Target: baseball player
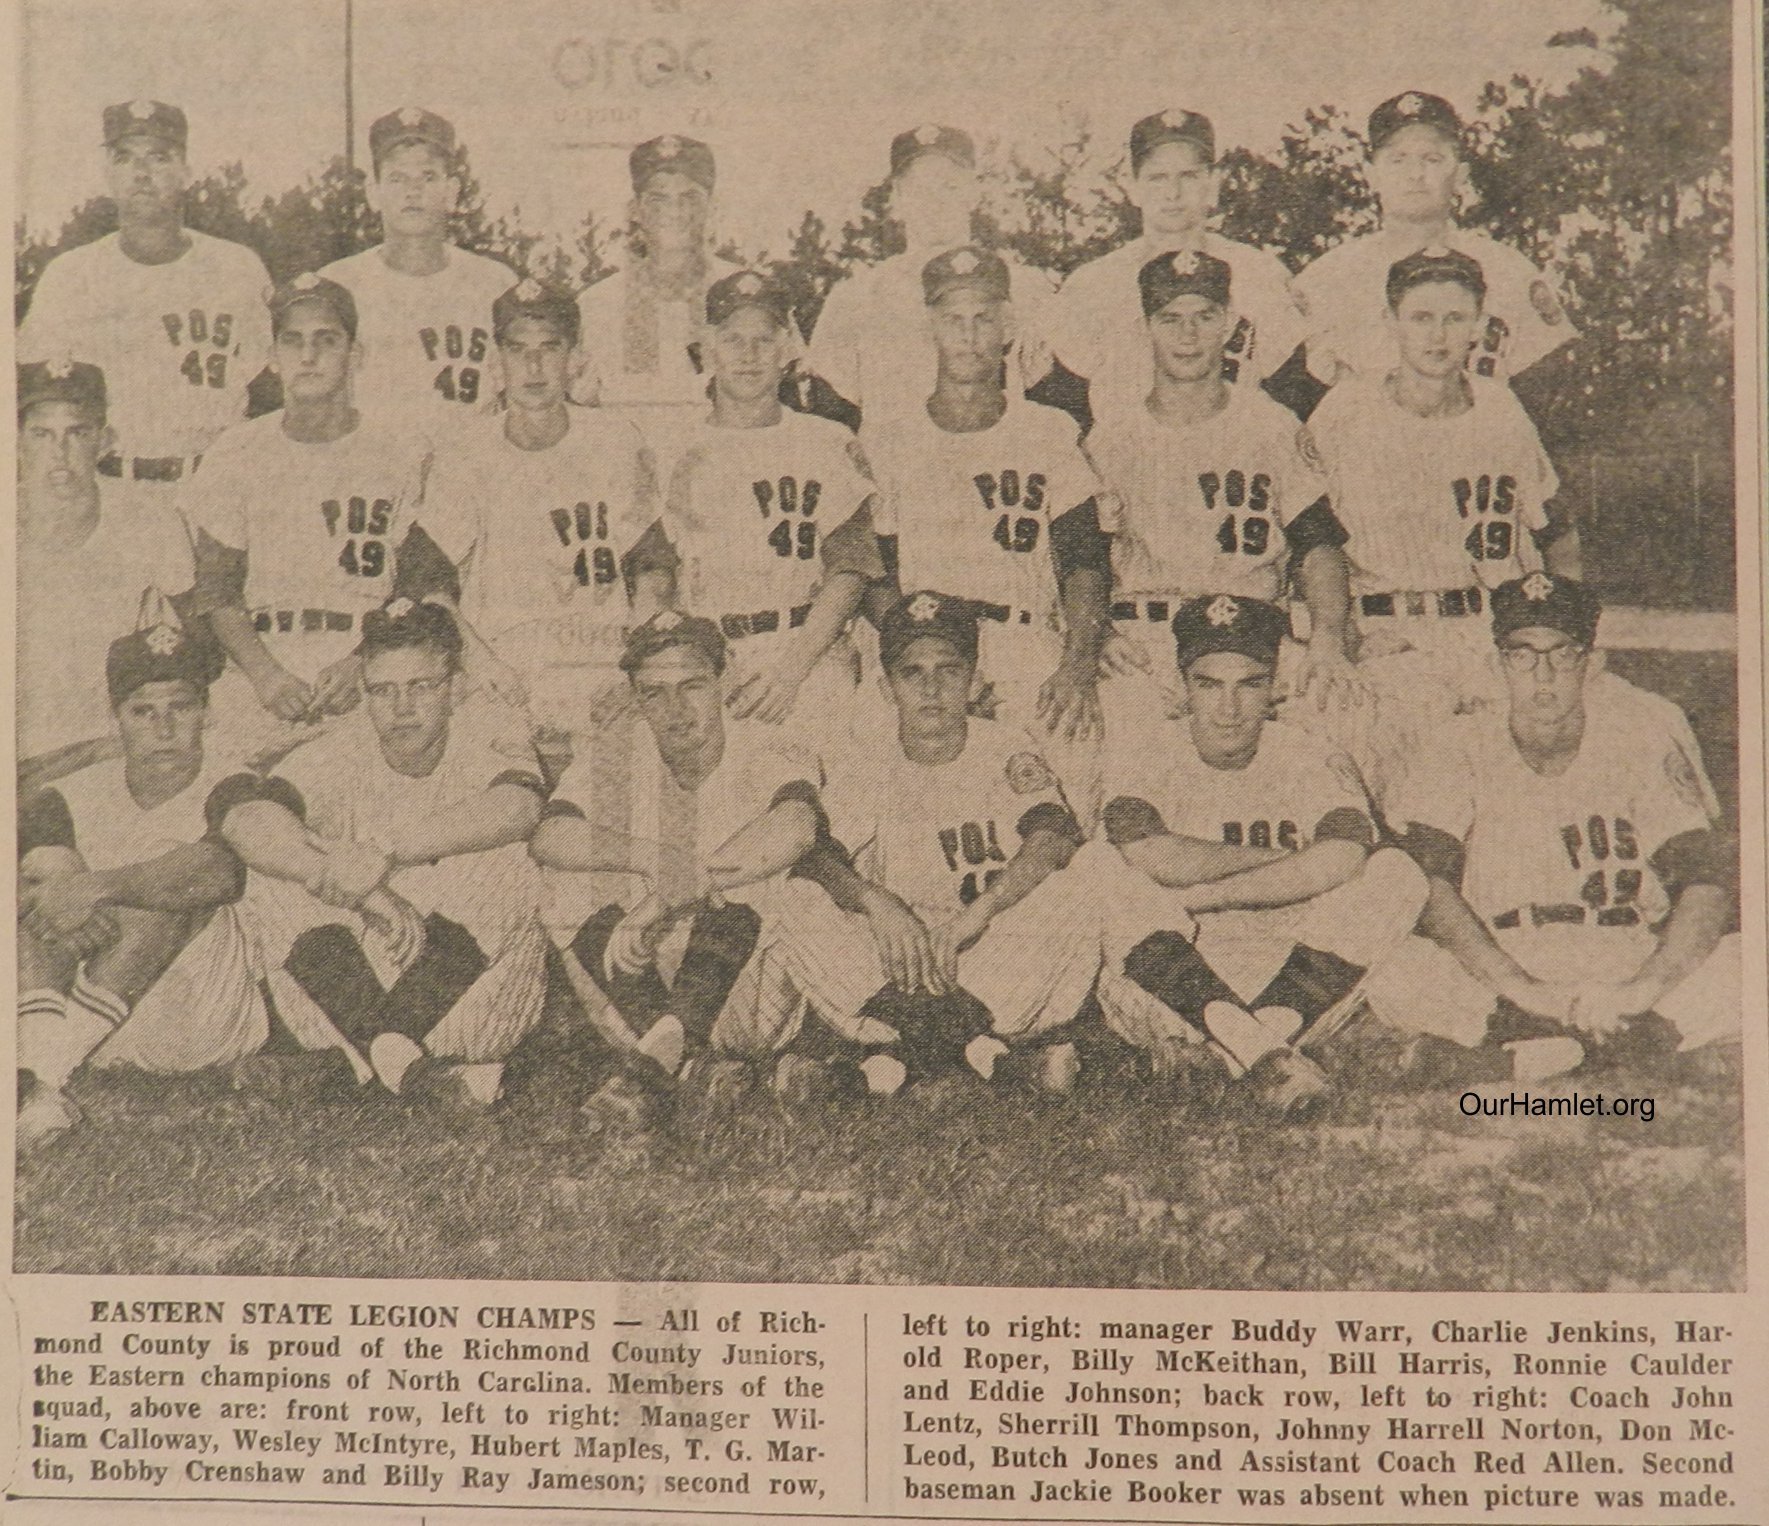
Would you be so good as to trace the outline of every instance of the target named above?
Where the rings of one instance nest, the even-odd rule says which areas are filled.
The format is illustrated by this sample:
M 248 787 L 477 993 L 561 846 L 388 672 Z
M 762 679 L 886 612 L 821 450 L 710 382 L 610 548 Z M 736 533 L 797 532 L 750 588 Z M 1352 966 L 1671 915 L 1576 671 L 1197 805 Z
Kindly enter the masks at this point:
M 979 649 L 979 623 L 969 600 L 923 590 L 896 604 L 881 620 L 880 653 L 896 723 L 894 740 L 832 759 L 822 799 L 833 841 L 806 859 L 781 889 L 781 905 L 760 964 L 753 1027 L 733 1022 L 719 1037 L 735 1049 L 782 1049 L 796 1040 L 807 1009 L 845 1042 L 874 1092 L 894 1092 L 906 1078 L 968 1063 L 987 1078 L 1013 1048 L 1014 1069 L 1049 1089 L 1068 1090 L 1079 1068 L 1074 1044 L 1061 1035 L 1090 993 L 1098 969 L 1099 927 L 1086 884 L 1062 872 L 1083 837 L 1058 780 L 1030 738 L 1007 726 L 966 713 Z
M 1223 238 L 1208 226 L 1216 210 L 1220 182 L 1213 123 L 1196 111 L 1173 109 L 1137 121 L 1128 140 L 1131 177 L 1126 193 L 1142 215 L 1139 237 L 1069 273 L 1051 311 L 1050 341 L 1057 362 L 1088 383 L 1088 405 L 1096 420 L 1120 414 L 1137 415 L 1154 381 L 1139 275 L 1153 259 L 1168 253 L 1205 255 L 1228 266 L 1230 296 L 1220 373 L 1230 386 L 1266 381 L 1292 358 L 1306 336 L 1303 315 L 1282 263 L 1272 254 Z
M 554 925 L 564 933 L 566 967 L 602 1042 L 562 1063 L 578 1068 L 642 1057 L 652 1062 L 621 1073 L 597 1095 L 600 1104 L 621 1097 L 625 1082 L 676 1070 L 685 1054 L 702 1052 L 754 952 L 775 881 L 807 851 L 816 837 L 821 763 L 771 728 L 729 720 L 725 701 L 728 643 L 711 620 L 664 610 L 633 630 L 620 660 L 636 700 L 564 774 L 530 846 L 535 861 L 550 871 Z
M 117 209 L 118 231 L 56 257 L 42 273 L 18 338 L 19 359 L 57 361 L 72 356 L 99 366 L 106 378 L 114 443 L 100 459 L 100 473 L 130 483 L 129 502 L 156 499 L 167 505 L 216 435 L 245 414 L 248 387 L 268 359 L 268 337 L 261 297 L 269 278 L 258 256 L 241 245 L 185 228 L 182 202 L 189 180 L 186 114 L 159 101 L 137 100 L 104 108 L 103 125 L 107 185 Z
M 443 438 L 463 415 L 485 411 L 492 397 L 490 305 L 516 278 L 503 262 L 456 247 L 449 237 L 460 194 L 455 128 L 449 121 L 428 110 L 408 106 L 378 118 L 370 127 L 369 143 L 374 172 L 370 198 L 383 223 L 383 242 L 324 267 L 320 274 L 351 291 L 361 317 L 362 359 L 355 394 L 365 411 L 384 411 Z
M 919 408 L 932 388 L 937 368 L 933 351 L 924 341 L 922 274 L 930 259 L 973 243 L 973 219 L 983 195 L 972 137 L 959 129 L 929 124 L 898 134 L 890 149 L 890 209 L 906 237 L 906 251 L 852 272 L 830 290 L 816 322 L 807 359 L 809 369 L 868 419 Z M 1001 257 L 1008 270 L 1018 322 L 1005 356 L 1017 393 L 1036 385 L 1050 369 L 1050 348 L 1043 336 L 1053 287 L 1046 274 Z
M 61 1088 L 82 1063 L 174 1072 L 227 1063 L 259 1047 L 268 1024 L 236 910 L 243 880 L 241 865 L 209 829 L 204 809 L 220 776 L 202 746 L 207 690 L 222 661 L 212 644 L 168 624 L 113 641 L 102 664 L 122 756 L 75 772 L 25 802 L 20 816 L 19 1065 L 35 1077 L 18 1119 L 21 1144 L 39 1143 L 78 1119 Z
M 783 408 L 777 397 L 790 341 L 791 319 L 782 288 L 758 272 L 740 271 L 715 283 L 706 296 L 707 355 L 713 378 L 712 408 L 685 439 L 667 492 L 664 528 L 680 559 L 674 605 L 715 620 L 734 647 L 729 701 L 735 717 L 779 723 L 800 704 L 809 716 L 829 718 L 850 702 L 857 677 L 852 647 L 841 639 L 868 582 L 883 576 L 871 515 L 874 486 L 860 448 L 849 431 L 827 419 Z
M 1237 326 L 1232 265 L 1210 254 L 1188 251 L 1156 256 L 1137 273 L 1144 350 L 1152 357 L 1153 383 L 1135 409 L 1101 421 L 1087 439 L 1086 450 L 1105 484 L 1100 526 L 1112 536 L 1113 634 L 1103 652 L 1105 669 L 1137 683 L 1107 685 L 1108 734 L 1124 729 L 1131 711 L 1171 705 L 1177 694 L 1150 695 L 1147 679 L 1161 686 L 1172 672 L 1170 620 L 1184 602 L 1214 591 L 1276 604 L 1293 582 L 1308 610 L 1310 638 L 1305 649 L 1286 642 L 1286 678 L 1299 695 L 1330 688 L 1350 675 L 1347 537 L 1331 505 L 1326 481 L 1303 456 L 1296 418 L 1258 388 L 1231 385 L 1221 363 Z
M 1345 756 L 1324 751 L 1313 736 L 1266 718 L 1287 618 L 1277 605 L 1221 593 L 1185 604 L 1171 624 L 1189 712 L 1156 745 L 1114 751 L 1109 759 L 1103 837 L 1077 865 L 1101 887 L 1105 929 L 1099 1000 L 1108 1025 L 1151 1056 L 1158 1072 L 1220 1062 L 1280 1112 L 1298 1111 L 1325 1096 L 1325 1077 L 1297 1046 L 1322 1044 L 1357 1003 L 1363 984 L 1412 930 L 1426 897 L 1425 877 L 1403 853 L 1376 850 L 1371 812 L 1358 775 Z M 1113 848 L 1122 860 L 1108 870 L 1101 863 Z
M 358 1080 L 463 1102 L 490 1103 L 500 1093 L 502 1060 L 540 1016 L 545 981 L 538 881 L 525 846 L 539 819 L 543 792 L 539 763 L 518 738 L 500 736 L 455 711 L 454 694 L 463 643 L 448 610 L 400 598 L 364 617 L 359 645 L 364 703 L 346 722 L 294 751 L 267 778 L 245 773 L 223 782 L 209 810 L 252 874 L 243 903 L 282 1026 L 304 1051 L 341 1050 Z
M 273 365 L 282 380 L 284 408 L 237 426 L 216 441 L 185 499 L 196 540 L 197 608 L 205 612 L 237 669 L 217 686 L 217 724 L 227 728 L 229 749 L 242 760 L 300 741 L 319 722 L 356 704 L 358 668 L 354 655 L 362 618 L 393 592 L 396 552 L 407 535 L 424 450 L 414 433 L 385 414 L 364 415 L 351 403 L 349 385 L 356 355 L 357 309 L 348 289 L 309 272 L 271 290 L 268 301 L 274 336 Z M 445 582 L 450 575 L 431 546 L 428 563 Z
M 1440 732 L 1431 770 L 1419 769 L 1388 811 L 1389 821 L 1432 880 L 1421 932 L 1368 992 L 1376 1015 L 1436 1037 L 1425 1045 L 1440 1069 L 1447 1040 L 1465 1048 L 1449 1073 L 1535 1079 L 1576 1067 L 1590 1052 L 1639 1056 L 1657 1049 L 1689 1049 L 1736 1040 L 1741 1010 L 1737 842 L 1719 830 L 1709 810 L 1699 756 L 1638 729 L 1637 712 L 1592 680 L 1600 601 L 1577 581 L 1538 572 L 1504 583 L 1494 594 L 1490 621 L 1507 691 L 1503 709 L 1458 717 Z
M 115 721 L 94 681 L 114 640 L 136 629 L 145 603 L 187 594 L 194 578 L 189 538 L 177 513 L 165 503 L 144 500 L 124 505 L 120 493 L 108 492 L 95 467 L 109 445 L 105 375 L 90 363 L 36 362 L 17 367 L 18 441 L 18 752 L 24 791 L 114 750 Z
M 526 279 L 498 296 L 490 317 L 505 406 L 500 415 L 471 421 L 437 449 L 427 481 L 419 522 L 460 573 L 460 625 L 469 644 L 487 643 L 513 697 L 525 699 L 537 724 L 550 734 L 580 731 L 589 723 L 592 696 L 619 678 L 618 662 L 626 630 L 665 604 L 673 591 L 673 557 L 650 531 L 659 517 L 654 463 L 635 428 L 613 411 L 573 407 L 566 400 L 571 377 L 582 361 L 579 309 L 570 294 Z
M 1429 247 L 1446 247 L 1473 260 L 1484 271 L 1488 294 L 1466 362 L 1473 375 L 1501 381 L 1520 374 L 1575 336 L 1575 330 L 1550 279 L 1518 250 L 1456 224 L 1456 205 L 1468 182 L 1464 128 L 1452 105 L 1436 96 L 1410 90 L 1379 105 L 1368 120 L 1368 181 L 1381 202 L 1381 228 L 1338 245 L 1305 267 L 1295 281 L 1311 325 L 1306 350 L 1309 370 L 1328 386 L 1352 376 L 1380 379 L 1395 365 L 1393 329 L 1386 319 L 1384 283 L 1396 262 Z
M 1100 483 L 1078 444 L 1073 420 L 1060 410 L 1028 401 L 1003 387 L 1000 358 L 1013 339 L 1015 319 L 1008 266 L 997 255 L 967 244 L 930 260 L 923 271 L 923 331 L 931 334 L 937 365 L 932 394 L 908 412 L 872 420 L 864 437 L 881 489 L 875 521 L 899 588 L 937 587 L 973 601 L 984 620 L 979 667 L 1006 720 L 1027 730 L 1037 721 L 1062 744 L 1086 742 L 1099 734 L 1098 657 L 1106 631 L 1110 552 L 1099 522 Z M 1080 783 L 1064 759 L 1065 778 Z

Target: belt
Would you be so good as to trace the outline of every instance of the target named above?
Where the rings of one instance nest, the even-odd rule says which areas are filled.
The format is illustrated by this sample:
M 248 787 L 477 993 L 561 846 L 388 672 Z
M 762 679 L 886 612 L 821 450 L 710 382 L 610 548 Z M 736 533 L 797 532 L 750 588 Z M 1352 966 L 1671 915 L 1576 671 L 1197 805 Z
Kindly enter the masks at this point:
M 129 467 L 128 474 L 133 480 L 168 482 L 180 480 L 189 471 L 194 472 L 202 458 L 200 454 L 190 457 L 129 458 L 127 462 L 120 456 L 113 454 L 98 459 L 97 470 L 103 475 L 120 478 L 125 475 L 125 465 Z
M 1358 603 L 1363 617 L 1390 617 L 1400 615 L 1415 617 L 1431 616 L 1449 618 L 1480 615 L 1485 605 L 1485 593 L 1479 586 L 1435 591 L 1410 591 L 1360 596 Z
M 1509 930 L 1521 928 L 1526 913 L 1531 925 L 1537 927 L 1554 924 L 1583 925 L 1594 909 L 1574 903 L 1536 904 L 1523 908 L 1514 908 L 1496 915 L 1490 920 L 1494 930 Z M 1634 926 L 1641 922 L 1638 907 L 1625 905 L 1595 909 L 1594 924 L 1601 927 Z
M 775 632 L 781 628 L 783 614 L 786 618 L 787 629 L 796 629 L 805 623 L 811 608 L 811 604 L 807 603 L 786 609 L 770 609 L 721 615 L 717 621 L 726 639 L 735 640 L 750 636 Z
M 259 610 L 253 613 L 253 629 L 260 634 L 275 632 L 280 633 L 348 632 L 354 628 L 358 618 L 354 613 L 310 608 L 298 609 Z
M 1034 622 L 1031 610 L 1004 605 L 972 600 L 970 604 L 972 612 L 979 618 L 1006 624 L 1030 625 Z
M 1111 604 L 1110 615 L 1114 621 L 1131 621 L 1146 620 L 1165 624 L 1171 620 L 1175 601 L 1163 598 L 1155 599 L 1117 601 Z

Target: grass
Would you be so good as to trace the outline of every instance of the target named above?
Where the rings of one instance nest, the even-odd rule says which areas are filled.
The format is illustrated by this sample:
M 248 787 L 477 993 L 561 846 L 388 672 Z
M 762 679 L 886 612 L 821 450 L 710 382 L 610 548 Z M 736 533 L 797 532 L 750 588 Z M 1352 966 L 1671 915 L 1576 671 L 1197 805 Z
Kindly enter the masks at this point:
M 1365 1025 L 1328 1058 L 1342 1085 L 1324 1113 L 1306 1125 L 1272 1125 L 1230 1104 L 1208 1107 L 1101 1077 L 1062 1100 L 939 1081 L 893 1098 L 787 1112 L 765 1092 L 728 1107 L 687 1112 L 648 1136 L 609 1140 L 568 1108 L 509 1104 L 465 1122 L 369 1092 L 290 1106 L 231 1090 L 224 1077 L 83 1076 L 75 1087 L 89 1122 L 19 1168 L 15 1258 L 20 1272 L 1296 1289 L 1726 1290 L 1743 1286 L 1742 1114 L 1736 1064 L 1703 1074 L 1613 1073 L 1534 1088 L 1655 1097 L 1656 1120 L 1463 1118 L 1452 1091 L 1402 1092 L 1372 1081 L 1393 1049 Z

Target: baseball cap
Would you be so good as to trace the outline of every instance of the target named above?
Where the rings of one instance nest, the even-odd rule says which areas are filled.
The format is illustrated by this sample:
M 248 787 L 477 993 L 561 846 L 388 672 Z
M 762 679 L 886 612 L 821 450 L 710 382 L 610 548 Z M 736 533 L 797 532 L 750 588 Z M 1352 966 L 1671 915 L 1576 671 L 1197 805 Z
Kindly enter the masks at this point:
M 620 669 L 630 677 L 650 658 L 673 647 L 688 647 L 700 653 L 718 675 L 724 672 L 727 652 L 725 638 L 714 621 L 665 608 L 632 630 L 628 636 L 619 661 Z
M 1196 251 L 1176 251 L 1156 257 L 1141 268 L 1138 278 L 1144 316 L 1152 317 L 1181 295 L 1198 295 L 1226 308 L 1229 302 L 1232 274 L 1230 265 L 1216 257 Z
M 723 277 L 708 289 L 704 306 L 706 323 L 715 329 L 742 308 L 752 307 L 762 310 L 780 326 L 787 326 L 789 319 L 789 302 L 784 288 L 765 273 L 744 269 Z
M 154 100 L 138 99 L 103 108 L 103 145 L 110 148 L 129 136 L 144 135 L 156 138 L 183 152 L 187 148 L 188 125 L 185 113 L 178 107 Z
M 1586 584 L 1539 571 L 1506 581 L 1492 592 L 1490 600 L 1494 642 L 1503 643 L 1508 636 L 1527 627 L 1559 630 L 1581 645 L 1589 646 L 1594 640 L 1601 612 L 1601 600 Z
M 1460 149 L 1463 139 L 1463 126 L 1455 109 L 1441 97 L 1415 91 L 1407 91 L 1382 103 L 1372 113 L 1369 119 L 1367 136 L 1371 153 L 1375 152 L 1404 127 L 1419 125 L 1433 127 Z
M 1207 162 L 1214 163 L 1216 156 L 1214 130 L 1211 120 L 1200 113 L 1180 108 L 1172 108 L 1139 120 L 1132 129 L 1129 145 L 1132 174 L 1139 172 L 1142 165 L 1153 151 L 1166 143 L 1185 142 L 1193 144 L 1202 152 Z
M 1011 278 L 1005 262 L 993 252 L 967 244 L 942 253 L 928 262 L 921 273 L 925 304 L 932 306 L 954 291 L 967 288 L 978 289 L 986 296 L 1003 302 L 1011 299 Z
M 932 591 L 921 591 L 901 599 L 884 616 L 879 627 L 879 652 L 882 666 L 888 671 L 910 643 L 925 637 L 934 637 L 947 642 L 968 662 L 976 662 L 979 644 L 978 619 L 969 601 Z
M 426 645 L 436 646 L 449 657 L 452 666 L 459 667 L 464 641 L 453 615 L 444 606 L 396 595 L 362 617 L 356 654 L 365 658 L 382 652 Z
M 550 324 L 573 346 L 581 338 L 581 316 L 574 297 L 561 287 L 526 278 L 499 295 L 492 305 L 492 322 L 494 337 L 501 339 L 511 325 L 519 319 L 530 318 Z
M 931 124 L 925 125 L 900 133 L 893 139 L 890 150 L 890 172 L 893 177 L 900 175 L 916 160 L 928 154 L 939 154 L 966 169 L 975 169 L 976 161 L 974 144 L 970 135 L 959 129 Z
M 716 169 L 713 151 L 702 141 L 674 134 L 667 134 L 639 144 L 629 154 L 629 170 L 634 193 L 642 192 L 653 175 L 666 171 L 680 173 L 709 193 L 715 188 Z
M 215 641 L 162 622 L 147 629 L 132 632 L 110 643 L 106 658 L 106 684 L 113 710 L 140 688 L 148 683 L 187 681 L 204 694 L 225 667 L 225 656 Z
M 1177 665 L 1183 673 L 1196 660 L 1216 652 L 1235 652 L 1261 663 L 1275 666 L 1282 640 L 1289 627 L 1289 617 L 1277 605 L 1261 600 L 1221 594 L 1188 601 L 1170 622 L 1176 645 Z
M 266 294 L 273 334 L 279 331 L 288 312 L 301 302 L 316 301 L 328 306 L 354 341 L 358 328 L 358 312 L 354 298 L 346 287 L 309 270 L 272 286 Z
M 455 129 L 448 120 L 424 108 L 405 106 L 378 118 L 369 129 L 370 156 L 377 169 L 387 154 L 397 147 L 415 143 L 429 146 L 446 156 L 452 155 L 456 145 Z
M 1451 282 L 1464 286 L 1484 303 L 1487 288 L 1481 265 L 1470 256 L 1443 246 L 1432 246 L 1408 256 L 1390 266 L 1386 281 L 1386 296 L 1390 308 L 1395 308 L 1406 292 L 1420 285 L 1436 282 Z
M 105 379 L 102 371 L 95 365 L 68 359 L 19 364 L 16 371 L 17 413 L 21 420 L 29 408 L 43 402 L 66 402 L 85 408 L 101 420 L 106 416 L 107 402 Z

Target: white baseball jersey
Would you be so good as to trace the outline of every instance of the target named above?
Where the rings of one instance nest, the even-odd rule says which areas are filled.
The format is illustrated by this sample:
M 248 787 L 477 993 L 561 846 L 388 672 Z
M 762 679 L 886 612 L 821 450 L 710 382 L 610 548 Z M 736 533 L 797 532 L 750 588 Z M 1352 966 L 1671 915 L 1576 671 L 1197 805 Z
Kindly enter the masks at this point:
M 392 269 L 378 245 L 330 264 L 319 273 L 350 290 L 358 308 L 361 357 L 353 395 L 365 411 L 390 411 L 440 433 L 456 426 L 461 415 L 486 410 L 497 387 L 491 313 L 494 300 L 515 283 L 516 277 L 502 262 L 451 246 L 441 270 L 421 278 Z
M 21 536 L 18 545 L 18 755 L 29 759 L 71 743 L 112 735 L 114 725 L 103 674 L 111 642 L 138 629 L 144 596 L 152 593 L 169 597 L 187 591 L 193 580 L 192 552 L 185 528 L 174 509 L 145 497 L 125 507 L 106 495 L 94 531 L 79 545 L 45 547 Z
M 703 419 L 687 439 L 668 486 L 665 527 L 682 560 L 677 582 L 679 607 L 707 616 L 791 607 L 809 602 L 825 571 L 847 566 L 838 541 L 833 562 L 824 553 L 831 534 L 850 521 L 875 492 L 866 461 L 851 432 L 829 420 L 784 409 L 776 424 L 760 428 L 725 428 Z
M 241 244 L 189 231 L 190 248 L 177 259 L 162 265 L 142 265 L 125 254 L 116 233 L 57 256 L 44 271 L 19 334 L 18 358 L 23 361 L 68 357 L 98 365 L 105 372 L 109 420 L 123 458 L 189 458 L 202 453 L 221 430 L 245 415 L 247 388 L 269 358 L 268 275 L 260 258 Z
M 1419 242 L 1380 231 L 1345 241 L 1310 264 L 1295 278 L 1309 321 L 1307 357 L 1310 372 L 1328 385 L 1349 376 L 1381 379 L 1399 362 L 1390 323 L 1385 284 L 1392 265 L 1421 249 Z M 1487 285 L 1483 319 L 1469 363 L 1472 374 L 1502 381 L 1521 373 L 1577 334 L 1550 279 L 1519 251 L 1472 230 L 1458 229 L 1440 242 L 1477 261 Z
M 90 871 L 103 871 L 144 863 L 201 840 L 209 833 L 204 811 L 211 791 L 229 771 L 220 761 L 207 757 L 192 783 L 172 798 L 145 810 L 127 788 L 124 761 L 119 758 L 90 767 L 56 782 L 53 788 L 67 805 L 74 826 L 75 846 Z
M 509 441 L 502 416 L 472 421 L 439 446 L 426 483 L 419 522 L 463 573 L 462 612 L 488 641 L 529 623 L 559 624 L 561 637 L 586 625 L 619 628 L 627 622 L 628 604 L 621 561 L 659 515 L 652 460 L 633 425 L 601 410 L 573 408 L 567 434 L 549 449 L 527 450 Z
M 215 442 L 186 495 L 186 512 L 193 528 L 248 556 L 244 607 L 250 612 L 319 609 L 359 616 L 383 602 L 391 592 L 395 552 L 410 524 L 423 453 L 412 434 L 384 417 L 363 417 L 355 430 L 334 442 L 295 442 L 284 431 L 282 413 L 273 413 L 234 427 Z
M 1145 406 L 1096 425 L 1085 446 L 1106 490 L 1101 507 L 1101 528 L 1111 535 L 1115 596 L 1186 595 L 1220 592 L 1275 602 L 1282 592 L 1290 550 L 1284 529 L 1328 493 L 1327 482 L 1299 450 L 1300 427 L 1292 414 L 1255 387 L 1235 387 L 1221 412 L 1200 423 L 1183 427 L 1156 419 Z
M 929 327 L 922 277 L 924 266 L 945 249 L 900 254 L 855 270 L 830 290 L 812 333 L 807 364 L 840 395 L 873 417 L 917 406 L 932 392 L 939 367 Z M 1035 385 L 1050 368 L 1050 348 L 1046 335 L 1054 284 L 1045 272 L 1027 267 L 1003 253 L 1009 272 L 1016 335 L 1010 358 L 1009 376 L 1018 380 L 1016 391 Z
M 1532 534 L 1548 524 L 1545 506 L 1558 490 L 1558 478 L 1525 411 L 1505 383 L 1470 377 L 1471 408 L 1453 416 L 1422 418 L 1393 402 L 1382 382 L 1348 383 L 1333 390 L 1314 411 L 1304 435 L 1330 477 L 1334 509 L 1347 532 L 1353 594 L 1452 589 L 1478 583 L 1490 588 L 1542 565 Z
M 925 765 L 910 761 L 895 742 L 832 760 L 830 782 L 823 796 L 833 835 L 852 854 L 859 874 L 897 895 L 931 925 L 948 920 L 985 890 L 1018 850 L 1031 811 L 1069 813 L 1061 785 L 1034 741 L 1019 730 L 992 721 L 972 719 L 963 753 L 945 764 Z
M 1154 381 L 1151 342 L 1141 300 L 1139 273 L 1148 262 L 1170 250 L 1146 238 L 1139 238 L 1075 269 L 1064 281 L 1051 310 L 1050 341 L 1055 356 L 1069 370 L 1089 379 L 1089 403 L 1096 421 L 1141 406 Z M 1276 256 L 1211 232 L 1205 235 L 1201 252 L 1229 264 L 1231 324 L 1223 362 L 1223 378 L 1231 383 L 1261 381 L 1279 368 L 1306 338 L 1306 324 L 1287 272 Z
M 622 269 L 588 287 L 578 298 L 583 346 L 589 364 L 575 391 L 579 397 L 606 406 L 705 405 L 711 372 L 705 352 L 704 298 L 708 287 L 743 267 L 713 255 L 707 261 L 705 276 L 686 296 L 657 296 L 638 270 Z

